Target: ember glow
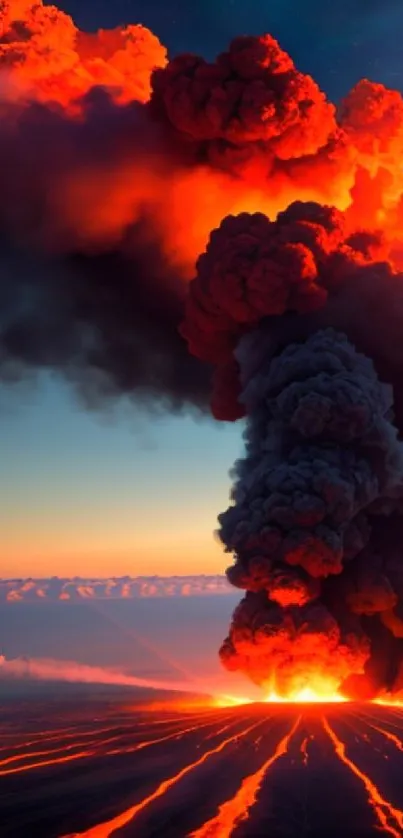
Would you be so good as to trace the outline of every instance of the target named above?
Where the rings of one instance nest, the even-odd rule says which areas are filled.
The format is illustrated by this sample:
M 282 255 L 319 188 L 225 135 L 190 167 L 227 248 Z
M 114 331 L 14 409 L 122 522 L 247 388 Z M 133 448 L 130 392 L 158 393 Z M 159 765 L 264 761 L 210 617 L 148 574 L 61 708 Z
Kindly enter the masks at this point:
M 232 707 L 242 706 L 250 704 L 253 704 L 253 700 L 245 697 L 228 695 L 220 695 L 213 698 L 213 705 L 219 708 Z
M 37 0 L 1 0 L 0 218 L 3 262 L 0 315 L 0 375 L 9 382 L 43 368 L 54 370 L 74 383 L 84 404 L 97 407 L 123 395 L 150 407 L 210 411 L 218 421 L 245 420 L 245 453 L 234 466 L 231 505 L 219 518 L 219 538 L 234 561 L 227 574 L 232 585 L 245 591 L 219 654 L 226 669 L 244 673 L 273 700 L 326 701 L 335 696 L 366 699 L 401 694 L 403 687 L 403 385 L 403 251 L 401 240 L 403 213 L 403 97 L 373 80 L 359 80 L 343 101 L 333 105 L 310 76 L 302 73 L 272 35 L 236 37 L 213 62 L 192 54 L 168 57 L 157 36 L 137 25 L 89 34 L 80 32 L 68 15 Z
M 301 703 L 306 703 L 310 704 L 315 703 L 340 703 L 349 700 L 337 691 L 337 682 L 318 673 L 317 677 L 311 678 L 307 686 L 300 688 L 290 689 L 285 696 L 278 692 L 274 685 L 269 691 L 263 700 L 268 703 L 292 703 L 296 704 Z
M 374 699 L 374 703 L 385 706 L 403 708 L 403 696 L 396 698 L 392 696 L 387 696 L 385 697 L 379 697 Z
M 308 703 L 308 704 L 315 703 L 319 704 L 328 703 L 339 703 L 347 701 L 347 699 L 336 692 L 330 691 L 329 692 L 323 691 L 317 692 L 310 687 L 306 687 L 295 693 L 292 693 L 284 697 L 275 692 L 272 692 L 263 700 L 267 703 L 292 703 L 301 704 Z
M 348 701 L 348 698 L 340 694 L 334 687 L 332 682 L 326 682 L 326 679 L 318 679 L 319 683 L 316 683 L 316 688 L 308 686 L 298 690 L 288 692 L 285 696 L 273 689 L 271 690 L 261 698 L 261 702 L 272 704 L 317 704 L 340 703 Z M 214 705 L 218 707 L 223 707 L 238 706 L 255 703 L 253 699 L 239 696 L 224 695 L 214 698 Z

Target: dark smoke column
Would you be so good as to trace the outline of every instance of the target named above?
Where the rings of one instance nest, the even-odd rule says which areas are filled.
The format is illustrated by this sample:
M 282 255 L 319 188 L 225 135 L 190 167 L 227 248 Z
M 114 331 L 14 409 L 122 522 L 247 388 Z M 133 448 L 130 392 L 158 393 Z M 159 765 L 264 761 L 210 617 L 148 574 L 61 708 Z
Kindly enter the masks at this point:
M 229 633 L 220 650 L 221 661 L 230 670 L 240 670 L 266 689 L 290 696 L 306 688 L 328 693 L 339 688 L 352 695 L 373 695 L 384 689 L 397 689 L 402 679 L 403 564 L 392 545 L 379 549 L 392 526 L 402 533 L 403 448 L 395 422 L 394 400 L 401 374 L 401 350 L 392 353 L 384 335 L 396 329 L 402 301 L 403 279 L 386 264 L 370 262 L 367 234 L 345 240 L 342 215 L 334 209 L 313 204 L 294 203 L 273 222 L 259 214 L 227 218 L 211 236 L 207 251 L 198 260 L 197 277 L 192 281 L 183 331 L 194 354 L 217 365 L 212 407 L 217 418 L 234 419 L 246 414 L 245 456 L 235 464 L 231 507 L 219 517 L 221 540 L 235 562 L 226 572 L 231 583 L 247 592 L 234 612 Z M 377 298 L 383 323 L 377 326 L 363 315 Z M 381 301 L 389 291 L 392 295 L 386 307 Z M 353 308 L 358 294 L 362 308 Z

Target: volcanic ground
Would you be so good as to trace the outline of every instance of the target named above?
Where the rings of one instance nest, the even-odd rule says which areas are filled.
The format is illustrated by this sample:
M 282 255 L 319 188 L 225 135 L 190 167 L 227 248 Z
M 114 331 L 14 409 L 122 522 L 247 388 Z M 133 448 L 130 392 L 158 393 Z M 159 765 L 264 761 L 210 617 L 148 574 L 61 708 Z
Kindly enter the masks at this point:
M 48 698 L 34 694 L 29 697 L 5 699 L 1 705 L 0 798 L 1 835 L 5 838 L 57 838 L 61 836 L 84 835 L 102 838 L 109 836 L 221 838 L 250 838 L 257 836 L 312 838 L 363 838 L 382 835 L 403 836 L 403 709 L 370 704 L 296 705 L 254 704 L 221 708 L 181 702 L 138 704 L 129 691 L 71 694 L 68 690 Z

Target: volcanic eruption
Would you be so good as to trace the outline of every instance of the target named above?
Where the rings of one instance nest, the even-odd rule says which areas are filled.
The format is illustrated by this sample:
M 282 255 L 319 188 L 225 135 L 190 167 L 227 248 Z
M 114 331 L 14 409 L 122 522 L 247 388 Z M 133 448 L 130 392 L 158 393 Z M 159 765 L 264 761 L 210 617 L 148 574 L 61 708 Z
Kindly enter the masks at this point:
M 68 15 L 38 0 L 5 0 L 0 3 L 0 227 L 2 280 L 0 286 L 0 377 L 8 383 L 48 368 L 71 381 L 88 406 L 125 396 L 154 409 L 211 411 L 218 421 L 245 420 L 245 455 L 234 466 L 232 504 L 220 517 L 219 537 L 235 561 L 228 571 L 229 582 L 245 591 L 219 655 L 227 669 L 241 670 L 264 688 L 286 696 L 326 683 L 348 695 L 372 696 L 403 689 L 403 564 L 401 560 L 403 473 L 403 290 L 401 228 L 403 217 L 403 100 L 400 93 L 364 78 L 337 108 L 270 35 L 237 38 L 213 61 L 189 54 L 169 59 L 157 37 L 143 27 L 131 25 L 91 34 L 80 32 Z
M 231 583 L 248 592 L 234 613 L 230 632 L 221 649 L 221 660 L 231 670 L 244 670 L 255 682 L 289 696 L 311 686 L 332 685 L 353 692 L 375 693 L 382 685 L 392 689 L 400 677 L 399 605 L 402 594 L 398 558 L 379 545 L 401 518 L 403 491 L 403 446 L 399 438 L 399 418 L 393 395 L 402 375 L 394 341 L 403 301 L 402 277 L 386 263 L 374 263 L 345 238 L 343 217 L 339 211 L 318 204 L 295 202 L 272 222 L 259 214 L 227 218 L 211 237 L 206 253 L 199 259 L 197 277 L 192 281 L 183 331 L 196 355 L 216 361 L 219 371 L 232 355 L 239 374 L 231 379 L 235 390 L 228 398 L 228 417 L 220 401 L 220 418 L 234 418 L 234 401 L 246 415 L 245 456 L 235 464 L 232 504 L 220 517 L 219 537 L 236 562 L 226 572 Z M 376 655 L 372 635 L 380 636 L 388 632 Z M 380 650 L 393 647 L 394 663 Z M 377 329 L 379 315 L 385 318 Z

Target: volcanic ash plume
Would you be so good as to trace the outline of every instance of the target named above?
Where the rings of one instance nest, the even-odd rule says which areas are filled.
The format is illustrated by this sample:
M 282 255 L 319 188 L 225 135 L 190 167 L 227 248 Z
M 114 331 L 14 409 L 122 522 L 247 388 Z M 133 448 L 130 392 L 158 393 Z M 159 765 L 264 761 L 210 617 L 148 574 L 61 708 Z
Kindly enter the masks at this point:
M 400 520 L 403 503 L 403 447 L 396 424 L 394 392 L 402 380 L 389 364 L 386 384 L 379 375 L 395 352 L 387 335 L 402 316 L 403 276 L 392 273 L 388 265 L 374 263 L 344 238 L 342 214 L 329 208 L 298 202 L 272 222 L 261 216 L 228 217 L 211 237 L 207 252 L 199 259 L 197 276 L 191 285 L 187 314 L 183 329 L 194 351 L 228 370 L 232 355 L 232 396 L 219 406 L 223 416 L 233 415 L 235 401 L 246 415 L 245 456 L 235 464 L 231 507 L 219 517 L 219 537 L 236 562 L 226 571 L 231 584 L 248 592 L 234 613 L 229 634 L 219 653 L 227 669 L 244 671 L 253 681 L 284 695 L 297 694 L 305 688 L 341 688 L 353 694 L 369 694 L 396 686 L 403 661 L 402 635 L 403 575 L 397 571 L 396 555 L 379 554 L 379 535 Z M 371 347 L 374 329 L 379 346 L 374 359 L 363 353 Z M 381 301 L 391 279 L 394 293 L 385 308 Z M 350 308 L 357 292 L 362 296 L 362 308 Z M 362 318 L 371 301 L 374 305 L 371 319 Z M 377 323 L 377 314 L 385 316 L 385 323 Z
M 162 185 L 171 161 L 163 153 L 164 137 L 147 116 L 146 104 L 150 98 L 152 72 L 166 64 L 166 51 L 156 36 L 142 26 L 128 26 L 89 34 L 80 31 L 69 16 L 55 7 L 27 0 L 5 0 L 0 3 L 0 192 L 1 287 L 0 292 L 0 381 L 14 381 L 41 369 L 56 370 L 74 384 L 87 405 L 100 406 L 123 395 L 146 404 L 160 402 L 171 410 L 189 406 L 205 409 L 209 370 L 190 357 L 178 332 L 186 290 L 183 271 L 165 256 L 162 233 L 171 195 Z
M 403 584 L 399 548 L 402 541 L 400 437 L 403 431 L 403 299 L 401 230 L 403 221 L 403 100 L 401 94 L 364 78 L 337 108 L 270 35 L 237 38 L 213 61 L 189 54 L 169 59 L 157 36 L 137 24 L 89 34 L 80 31 L 69 16 L 41 0 L 0 0 L 0 381 L 15 381 L 33 370 L 52 369 L 72 381 L 91 406 L 125 395 L 141 403 L 207 410 L 213 369 L 211 408 L 216 419 L 233 421 L 246 415 L 246 458 L 236 466 L 233 505 L 222 518 L 220 536 L 235 560 L 229 579 L 247 591 L 221 653 L 225 663 L 285 692 L 324 673 L 351 693 L 403 688 Z
M 142 26 L 130 25 L 88 34 L 79 30 L 69 15 L 38 0 L 0 0 L 0 234 L 1 246 L 0 380 L 16 380 L 41 368 L 55 370 L 77 386 L 87 403 L 98 405 L 123 395 L 145 404 L 160 402 L 169 409 L 195 408 L 207 411 L 210 382 L 209 357 L 202 362 L 189 355 L 178 330 L 198 254 L 205 249 L 210 231 L 228 214 L 259 211 L 273 218 L 297 198 L 328 203 L 346 210 L 349 233 L 361 236 L 361 246 L 398 262 L 402 258 L 395 239 L 400 226 L 401 165 L 403 102 L 400 94 L 369 82 L 358 84 L 338 110 L 310 76 L 302 72 L 271 35 L 237 38 L 213 61 L 187 54 L 169 59 L 158 38 Z M 237 367 L 229 354 L 214 378 L 214 415 L 236 419 L 242 410 L 236 397 Z M 300 288 L 299 310 L 324 294 L 313 281 Z M 287 271 L 299 273 L 302 250 L 289 245 Z M 259 306 L 261 278 L 256 267 L 254 305 Z M 283 305 L 284 285 L 279 275 L 279 295 L 272 312 Z M 264 225 L 251 234 L 258 248 Z M 381 223 L 388 236 L 373 235 Z M 253 316 L 253 312 L 240 315 L 241 325 Z M 307 278 L 313 266 L 307 261 L 303 269 Z M 217 331 L 215 341 L 228 339 Z M 364 220 L 369 233 L 361 233 Z M 376 133 L 379 143 L 368 140 Z M 204 316 L 202 302 L 197 317 Z

